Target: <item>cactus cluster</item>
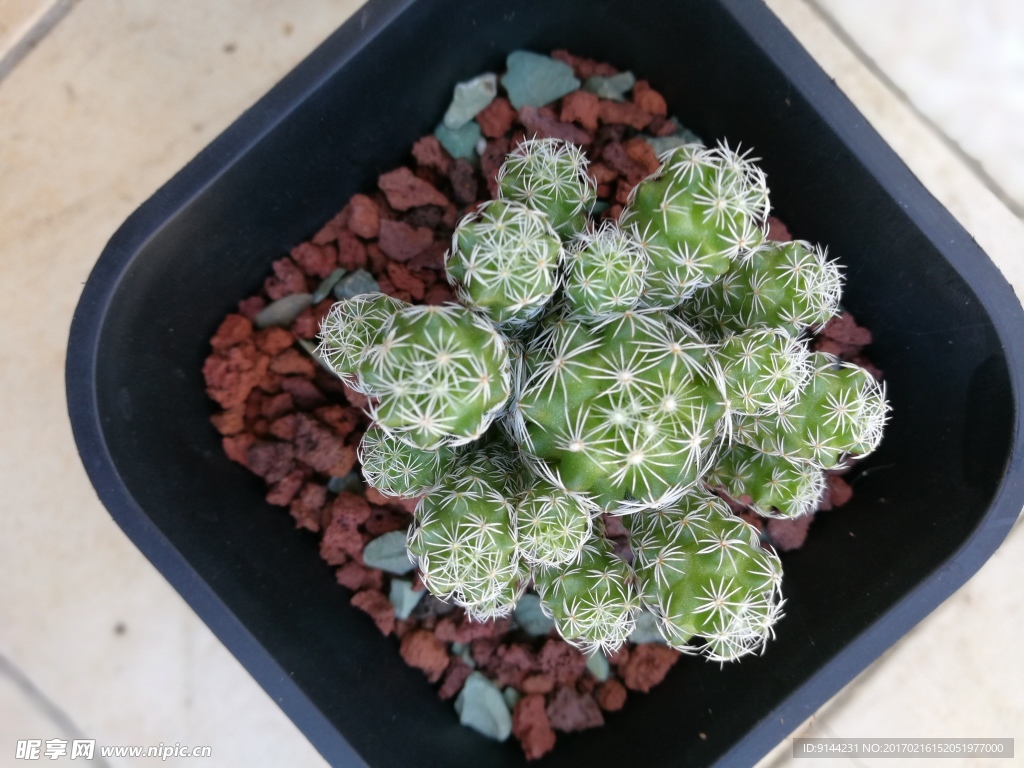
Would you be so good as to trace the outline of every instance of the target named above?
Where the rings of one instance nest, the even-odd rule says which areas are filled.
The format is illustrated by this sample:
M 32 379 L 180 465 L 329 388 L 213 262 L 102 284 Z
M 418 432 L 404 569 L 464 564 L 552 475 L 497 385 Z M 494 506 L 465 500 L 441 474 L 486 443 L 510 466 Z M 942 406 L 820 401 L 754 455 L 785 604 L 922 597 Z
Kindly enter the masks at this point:
M 734 515 L 717 493 L 735 497 L 766 517 L 797 517 L 813 509 L 825 485 L 825 470 L 869 453 L 879 444 L 888 409 L 883 388 L 866 370 L 808 350 L 806 335 L 838 312 L 842 275 L 821 249 L 801 241 L 774 243 L 767 238 L 768 191 L 765 176 L 750 157 L 727 148 L 690 144 L 664 153 L 659 170 L 635 187 L 618 222 L 591 223 L 595 186 L 580 148 L 555 140 L 527 140 L 516 147 L 499 173 L 499 197 L 463 217 L 454 234 L 445 267 L 461 303 L 436 307 L 410 306 L 376 293 L 337 304 L 322 326 L 320 356 L 348 383 L 368 396 L 374 424 L 363 437 L 359 455 L 367 482 L 385 494 L 419 499 L 407 546 L 430 592 L 463 606 L 474 619 L 507 615 L 531 583 L 562 636 L 582 648 L 613 650 L 627 640 L 642 609 L 652 613 L 666 644 L 720 661 L 761 650 L 781 612 L 781 563 L 751 525 Z M 620 557 L 605 534 L 601 513 L 620 514 L 630 534 L 630 555 Z

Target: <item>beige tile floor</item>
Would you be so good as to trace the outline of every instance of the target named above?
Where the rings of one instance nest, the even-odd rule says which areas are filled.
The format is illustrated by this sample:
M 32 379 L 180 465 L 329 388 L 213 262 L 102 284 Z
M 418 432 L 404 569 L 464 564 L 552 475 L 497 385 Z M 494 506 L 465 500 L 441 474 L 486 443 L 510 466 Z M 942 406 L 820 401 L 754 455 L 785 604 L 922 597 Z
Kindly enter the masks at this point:
M 0 483 L 5 490 L 0 509 L 0 766 L 30 764 L 12 759 L 18 738 L 94 738 L 103 744 L 186 743 L 213 747 L 212 766 L 318 766 L 324 761 L 123 535 L 98 503 L 76 457 L 64 408 L 62 370 L 66 333 L 81 285 L 108 237 L 126 216 L 354 10 L 359 0 L 233 0 L 225 2 L 138 0 L 0 0 L 0 329 L 0 393 Z M 1024 750 L 1024 658 L 1017 649 L 1024 625 L 1024 536 L 1019 524 L 1004 547 L 970 583 L 801 727 L 810 736 L 1014 736 Z M 826 0 L 771 0 L 773 9 L 941 201 L 966 225 L 1022 294 L 1024 225 L 1000 200 L 1020 200 L 1015 182 L 971 138 L 929 99 L 929 72 L 970 71 L 950 64 L 949 57 L 978 55 L 882 35 L 859 15 L 861 4 Z M 989 146 L 1015 146 L 1015 108 L 1000 92 L 977 88 L 976 74 L 960 78 L 956 87 L 981 92 L 971 108 Z M 902 29 L 934 23 L 928 0 L 903 0 L 904 18 L 877 2 L 869 5 Z M 1012 38 L 1001 54 L 1013 99 L 1024 92 Z M 995 30 L 1024 40 L 1020 16 L 996 16 Z M 788 763 L 788 741 L 762 764 Z M 153 761 L 108 760 L 111 766 L 144 765 Z M 21 44 L 34 31 L 40 38 L 34 47 Z M 994 15 L 1011 4 L 991 2 Z M 945 8 L 953 16 L 971 3 Z

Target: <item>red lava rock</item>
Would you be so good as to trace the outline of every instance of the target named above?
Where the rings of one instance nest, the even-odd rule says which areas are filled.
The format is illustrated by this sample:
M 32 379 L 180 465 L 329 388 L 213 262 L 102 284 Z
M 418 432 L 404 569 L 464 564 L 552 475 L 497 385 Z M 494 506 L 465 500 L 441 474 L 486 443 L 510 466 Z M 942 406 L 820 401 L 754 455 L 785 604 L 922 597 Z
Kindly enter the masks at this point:
M 551 58 L 561 61 L 572 67 L 577 78 L 585 80 L 593 76 L 600 76 L 607 77 L 617 74 L 618 70 L 610 64 L 576 56 L 563 49 L 559 49 L 551 52 Z
M 604 718 L 595 700 L 591 695 L 579 693 L 572 686 L 563 686 L 558 689 L 546 708 L 548 717 L 553 728 L 561 731 L 572 732 L 600 726 L 604 724 Z
M 268 362 L 268 367 L 256 386 L 264 393 L 272 395 L 280 393 L 282 390 L 281 384 L 283 377 L 269 370 L 269 359 Z
M 632 100 L 644 111 L 653 116 L 663 117 L 667 116 L 667 105 L 663 95 L 651 88 L 647 80 L 638 80 L 634 85 L 632 91 Z
M 619 668 L 626 688 L 643 692 L 647 692 L 662 681 L 669 670 L 678 660 L 680 655 L 678 651 L 657 643 L 648 643 L 638 645 L 632 649 L 628 661 Z
M 624 706 L 627 696 L 627 690 L 618 679 L 612 678 L 599 685 L 595 699 L 600 708 L 606 711 L 618 711 Z
M 423 299 L 425 292 L 425 285 L 423 281 L 411 275 L 407 267 L 401 264 L 395 263 L 389 263 L 387 269 L 388 275 L 396 288 L 408 291 L 413 299 L 419 300 Z
M 365 589 L 383 590 L 383 572 L 378 569 L 369 568 L 355 561 L 349 561 L 336 570 L 336 578 L 338 583 L 354 591 Z
M 348 492 L 340 492 L 333 501 L 329 509 L 329 517 L 332 522 L 336 520 L 343 520 L 355 527 L 366 522 L 371 514 L 370 506 L 362 496 Z
M 417 630 L 408 633 L 402 640 L 400 646 L 400 654 L 407 664 L 423 671 L 432 683 L 438 681 L 449 665 L 449 657 L 444 644 L 436 638 L 432 632 L 425 630 Z
M 430 288 L 426 293 L 424 299 L 424 303 L 431 305 L 438 305 L 454 301 L 455 296 L 451 289 L 445 285 L 438 284 Z
M 287 375 L 294 374 L 310 378 L 314 375 L 316 363 L 307 355 L 294 348 L 289 348 L 270 360 L 269 368 L 276 373 Z
M 229 314 L 225 318 L 210 341 L 210 346 L 216 350 L 223 350 L 241 343 L 253 336 L 253 326 L 251 320 L 240 314 Z
M 325 278 L 332 273 L 337 266 L 337 248 L 331 244 L 317 245 L 307 241 L 295 247 L 290 251 L 290 255 L 293 260 L 307 275 L 321 279 Z
M 858 355 L 851 358 L 850 362 L 851 362 L 867 370 L 876 380 L 881 381 L 884 377 L 882 370 L 876 367 L 869 359 L 862 355 Z
M 519 741 L 528 760 L 538 759 L 553 748 L 556 740 L 546 709 L 544 696 L 535 694 L 526 696 L 519 700 L 514 707 L 512 732 Z
M 204 363 L 203 372 L 207 385 L 206 393 L 226 410 L 244 403 L 268 369 L 269 358 L 258 351 L 252 341 L 248 340 L 209 356 Z
M 254 435 L 248 432 L 242 432 L 235 435 L 227 436 L 222 439 L 222 447 L 229 459 L 249 468 L 249 451 L 256 439 Z
M 594 132 L 598 129 L 599 101 L 597 95 L 584 91 L 575 91 L 563 97 L 561 106 L 560 119 L 566 123 L 575 122 L 589 132 Z
M 295 436 L 296 418 L 296 414 L 287 414 L 270 422 L 268 432 L 281 440 L 289 442 L 293 441 Z
M 355 523 L 344 518 L 333 517 L 323 530 L 323 535 L 320 542 L 320 555 L 330 565 L 342 565 L 351 558 L 362 560 L 362 551 L 369 538 L 360 533 Z
M 746 508 L 741 506 L 740 511 L 733 510 L 739 517 L 749 524 L 753 526 L 760 532 L 764 532 L 764 518 L 752 511 Z
M 605 536 L 615 538 L 625 536 L 629 533 L 624 523 L 622 516 L 609 514 L 606 513 L 601 516 L 605 529 Z
M 322 245 L 330 243 L 337 239 L 339 231 L 343 229 L 347 226 L 350 215 L 348 208 L 346 207 L 326 223 L 314 236 L 311 241 L 314 245 Z
M 254 339 L 257 347 L 263 352 L 272 357 L 282 352 L 292 346 L 295 341 L 295 337 L 289 330 L 279 327 L 270 327 L 256 332 Z
M 368 589 L 360 592 L 353 596 L 351 602 L 356 607 L 370 615 L 380 631 L 385 635 L 389 635 L 394 630 L 395 622 L 394 608 L 386 596 L 380 591 Z
M 245 409 L 242 405 L 232 408 L 211 416 L 211 421 L 218 432 L 222 435 L 233 435 L 242 431 L 245 426 Z
M 366 267 L 368 259 L 368 249 L 351 231 L 345 230 L 338 235 L 338 266 L 348 271 L 352 271 Z
M 547 673 L 540 673 L 526 676 L 520 684 L 519 689 L 526 694 L 543 694 L 548 693 L 554 689 L 554 680 L 553 676 Z
M 429 134 L 416 141 L 412 149 L 412 153 L 418 164 L 435 169 L 446 176 L 453 158 L 444 148 L 433 134 Z
M 636 184 L 624 179 L 619 179 L 616 185 L 615 194 L 614 198 L 616 202 L 625 205 L 628 201 L 630 193 Z
M 483 637 L 472 641 L 470 644 L 470 652 L 471 656 L 477 665 L 483 668 L 488 668 L 497 663 L 496 652 L 500 644 L 500 640 L 496 637 Z
M 465 614 L 460 612 L 459 614 L 446 616 L 439 621 L 435 629 L 435 633 L 439 640 L 446 642 L 458 642 L 464 644 L 480 639 L 487 639 L 504 634 L 508 630 L 509 622 L 506 618 L 483 622 L 473 622 Z
M 536 659 L 527 647 L 518 643 L 514 643 L 507 645 L 499 646 L 496 652 L 497 662 L 494 666 L 495 681 L 500 687 L 509 686 L 519 689 L 524 678 L 537 667 Z
M 371 537 L 375 538 L 389 532 L 407 529 L 411 521 L 410 516 L 405 511 L 389 507 L 374 507 L 364 525 L 364 529 Z
M 833 507 L 837 507 L 842 506 L 849 502 L 853 495 L 852 487 L 840 476 L 836 474 L 829 474 L 827 478 L 827 491 L 830 497 L 830 501 Z
M 267 301 L 261 296 L 257 295 L 244 299 L 238 303 L 238 312 L 250 320 L 254 320 L 257 315 L 267 306 Z
M 466 680 L 473 671 L 462 659 L 456 656 L 452 656 L 438 692 L 439 699 L 446 700 L 455 696 L 462 688 Z
M 487 185 L 489 193 L 493 197 L 497 196 L 498 188 L 497 175 L 509 150 L 509 140 L 503 137 L 499 137 L 487 142 L 486 148 L 480 158 L 481 173 Z
M 281 480 L 293 470 L 295 450 L 291 444 L 272 441 L 257 440 L 252 443 L 247 452 L 247 466 L 255 473 L 271 484 Z
M 366 499 L 371 503 L 376 505 L 397 507 L 410 514 L 414 512 L 420 497 L 411 498 L 397 497 L 389 497 L 382 494 L 374 488 L 368 486 L 366 490 Z
M 334 302 L 333 298 L 326 298 L 315 305 L 304 310 L 296 317 L 291 326 L 291 330 L 296 337 L 308 340 L 312 340 L 317 337 L 322 323 Z
M 647 174 L 651 174 L 658 170 L 661 164 L 653 147 L 641 137 L 633 137 L 622 144 L 628 156 L 636 162 L 643 166 Z
M 580 145 L 591 144 L 591 135 L 571 124 L 559 121 L 550 110 L 543 108 L 538 108 L 526 105 L 520 108 L 518 115 L 520 121 L 526 129 L 527 136 L 531 138 L 553 138 L 562 139 Z
M 622 213 L 623 205 L 616 203 L 604 212 L 603 217 L 617 221 Z
M 601 99 L 599 106 L 599 117 L 602 123 L 626 125 L 638 130 L 645 128 L 651 121 L 652 115 L 635 103 L 631 102 L 620 102 Z
M 677 132 L 680 127 L 676 121 L 672 119 L 667 119 L 659 116 L 655 116 L 647 127 L 647 131 L 656 137 L 662 137 L 671 135 Z
M 305 378 L 296 376 L 289 376 L 281 378 L 281 388 L 291 394 L 298 409 L 309 410 L 327 404 L 327 400 L 322 393 L 312 382 Z
M 274 261 L 272 266 L 274 275 L 267 278 L 264 284 L 264 291 L 273 301 L 292 294 L 306 292 L 307 288 L 306 277 L 296 263 L 286 256 L 285 258 Z
M 380 221 L 380 211 L 373 199 L 363 194 L 355 194 L 349 201 L 346 209 L 349 213 L 348 228 L 354 234 L 365 239 L 372 239 L 378 237 Z
M 327 492 L 325 486 L 315 483 L 306 483 L 302 488 L 297 497 L 292 500 L 289 506 L 290 513 L 296 521 L 297 527 L 316 532 L 320 530 L 322 514 Z
M 430 205 L 444 206 L 448 202 L 446 197 L 432 185 L 414 175 L 410 169 L 403 166 L 380 176 L 378 180 L 378 187 L 384 192 L 391 207 L 398 211 L 406 211 L 417 206 Z
M 609 142 L 602 150 L 601 156 L 602 161 L 627 179 L 632 180 L 634 184 L 641 180 L 648 174 L 647 167 L 631 157 L 626 148 L 621 142 Z
M 809 527 L 815 516 L 811 513 L 794 519 L 769 519 L 767 523 L 767 534 L 778 551 L 788 551 L 800 548 L 804 543 L 807 537 Z
M 517 115 L 516 111 L 506 98 L 498 96 L 475 117 L 476 121 L 479 125 L 483 136 L 490 138 L 500 138 L 510 130 Z
M 789 242 L 792 238 L 787 226 L 779 219 L 774 216 L 769 215 L 767 219 L 768 239 L 781 242 Z
M 296 457 L 316 471 L 327 474 L 333 474 L 332 470 L 346 459 L 346 448 L 353 450 L 344 444 L 343 440 L 312 417 L 304 412 L 296 414 L 294 446 Z
M 852 314 L 848 312 L 844 312 L 828 320 L 820 332 L 822 336 L 840 343 L 855 346 L 865 346 L 871 343 L 872 339 L 870 331 L 857 325 Z
M 475 171 L 471 163 L 467 160 L 460 158 L 454 161 L 448 175 L 452 188 L 455 201 L 462 205 L 468 205 L 476 201 L 478 186 Z
M 289 506 L 292 500 L 303 485 L 305 478 L 305 474 L 302 470 L 296 469 L 291 472 L 279 481 L 272 485 L 266 497 L 268 503 L 279 506 Z
M 616 180 L 619 176 L 619 172 L 600 162 L 590 163 L 589 169 L 589 173 L 599 185 L 608 183 Z
M 572 685 L 583 675 L 586 665 L 586 658 L 580 651 L 561 640 L 552 638 L 546 641 L 539 654 L 538 658 L 541 671 L 552 675 L 558 685 Z
M 369 400 L 364 394 L 357 392 L 346 385 L 345 388 L 345 397 L 352 407 L 365 411 L 369 406 Z
M 423 227 L 414 228 L 402 222 L 382 219 L 378 243 L 382 252 L 395 261 L 406 262 L 421 252 L 432 243 L 434 238 L 433 233 L 430 229 Z
M 283 392 L 279 394 L 267 397 L 263 401 L 261 408 L 261 415 L 271 420 L 276 419 L 289 413 L 294 410 L 294 401 L 290 394 Z
M 428 270 L 444 271 L 444 256 L 447 249 L 447 243 L 438 239 L 422 252 L 413 258 L 407 263 L 407 267 L 418 274 Z

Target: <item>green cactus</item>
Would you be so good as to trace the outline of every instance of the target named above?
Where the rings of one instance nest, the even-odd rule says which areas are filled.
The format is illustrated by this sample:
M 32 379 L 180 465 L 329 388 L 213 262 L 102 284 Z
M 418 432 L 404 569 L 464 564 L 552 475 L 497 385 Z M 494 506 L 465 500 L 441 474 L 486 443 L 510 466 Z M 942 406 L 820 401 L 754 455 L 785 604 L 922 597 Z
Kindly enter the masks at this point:
M 760 245 L 765 237 L 762 226 L 769 209 L 768 193 L 764 173 L 746 156 L 732 150 L 725 144 L 711 149 L 698 144 L 689 144 L 668 151 L 661 156 L 662 165 L 657 172 L 634 188 L 619 220 L 622 227 L 631 231 L 650 256 L 651 266 L 643 301 L 648 306 L 671 308 L 683 303 L 696 288 L 711 284 L 749 250 Z
M 830 469 L 839 465 L 845 457 L 859 458 L 873 451 L 880 442 L 888 410 L 884 389 L 866 370 L 850 363 L 842 363 L 825 353 L 814 353 L 811 358 L 811 374 L 807 383 L 792 403 L 781 406 L 775 410 L 750 416 L 736 415 L 733 426 L 735 439 L 764 453 L 781 456 L 797 461 L 810 462 L 823 469 Z
M 576 558 L 592 535 L 592 513 L 589 506 L 581 499 L 539 478 L 516 499 L 515 506 L 519 544 L 523 556 L 530 563 L 540 565 L 560 565 Z
M 451 457 L 451 451 L 444 447 L 434 450 L 425 450 L 411 446 L 389 434 L 378 424 L 373 424 L 364 434 L 359 444 L 358 457 L 366 483 L 387 496 L 413 498 L 421 495 L 436 484 L 443 466 L 447 465 Z
M 735 443 L 721 451 L 706 481 L 709 485 L 721 488 L 732 498 L 745 503 L 759 515 L 774 518 L 795 518 L 813 511 L 826 487 L 824 471 L 807 462 L 792 461 L 784 457 L 766 454 L 742 444 Z
M 512 611 L 528 580 L 528 572 L 519 555 L 515 514 L 507 496 L 506 479 L 500 472 L 487 472 L 460 457 L 450 467 L 449 471 L 421 501 L 416 510 L 408 539 L 409 552 L 421 570 L 424 583 L 433 594 L 463 606 L 471 617 L 480 620 L 507 615 Z
M 563 141 L 551 138 L 526 140 L 519 143 L 507 157 L 498 174 L 499 198 L 516 201 L 544 214 L 556 232 L 565 240 L 584 229 L 596 198 L 596 184 L 587 172 L 588 162 L 580 147 Z
M 761 547 L 757 529 L 732 514 L 724 501 L 705 493 L 693 493 L 683 497 L 676 506 L 630 517 L 629 524 L 635 571 L 642 601 L 656 616 L 661 633 L 669 645 L 685 652 L 698 651 L 712 660 L 727 661 L 760 650 L 772 631 L 773 623 L 780 617 L 782 568 L 777 555 Z M 704 641 L 698 646 L 690 645 L 696 637 Z
M 534 575 L 536 589 L 541 599 L 541 607 L 554 621 L 557 629 L 564 639 L 588 652 L 598 649 L 613 653 L 623 644 L 635 626 L 635 618 L 639 608 L 632 570 L 627 563 L 613 553 L 610 542 L 602 537 L 593 537 L 588 541 L 577 560 L 565 565 L 537 569 Z
M 726 411 L 721 371 L 709 349 L 691 330 L 667 313 L 649 310 L 624 313 L 592 325 L 572 316 L 551 319 L 526 346 L 524 377 L 509 429 L 527 455 L 541 460 L 536 467 L 560 487 L 588 495 L 601 510 L 623 512 L 670 503 L 701 478 L 707 468 L 721 417 Z
M 724 335 L 761 325 L 784 329 L 794 336 L 809 327 L 822 325 L 837 312 L 842 289 L 841 275 L 835 263 L 828 260 L 824 250 L 802 241 L 784 243 L 768 242 L 741 258 L 719 281 L 696 292 L 691 301 L 683 310 L 686 316 L 692 315 L 702 318 L 697 324 L 716 329 Z
M 395 313 L 406 304 L 392 297 L 378 292 L 358 295 L 346 301 L 335 303 L 321 325 L 317 354 L 347 385 L 358 391 L 364 391 L 356 372 L 359 364 L 367 349 L 371 347 L 390 322 Z
M 456 228 L 445 264 L 449 281 L 456 287 L 460 301 L 468 307 L 486 316 L 497 326 L 510 330 L 524 326 L 543 310 L 557 289 L 558 271 L 563 252 L 559 237 L 551 227 L 545 215 L 514 201 L 494 200 L 484 204 L 461 220 Z
M 762 410 L 776 408 L 792 401 L 809 376 L 809 354 L 804 343 L 794 339 L 782 330 L 760 327 L 733 334 L 724 340 L 715 355 L 723 371 L 727 398 L 733 413 L 755 414 Z
M 610 220 L 605 220 L 597 230 L 580 232 L 572 241 L 566 250 L 564 293 L 570 312 L 582 317 L 598 318 L 633 310 L 637 305 L 643 292 L 649 259 L 645 251 L 629 235 Z

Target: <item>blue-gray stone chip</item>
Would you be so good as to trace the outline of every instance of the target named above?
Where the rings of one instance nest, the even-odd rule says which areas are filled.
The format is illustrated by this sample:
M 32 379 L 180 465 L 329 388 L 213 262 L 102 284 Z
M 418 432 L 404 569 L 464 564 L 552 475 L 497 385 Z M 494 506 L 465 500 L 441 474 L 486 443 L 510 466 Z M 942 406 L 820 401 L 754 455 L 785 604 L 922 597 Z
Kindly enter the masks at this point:
M 302 311 L 313 305 L 312 295 L 308 293 L 301 293 L 286 296 L 268 305 L 255 316 L 254 323 L 259 328 L 266 328 L 274 326 L 289 327 Z
M 628 637 L 629 641 L 637 644 L 648 643 L 660 643 L 665 644 L 665 641 L 657 627 L 657 619 L 651 612 L 644 610 L 637 615 L 635 627 L 633 631 Z
M 464 126 L 493 101 L 497 93 L 497 76 L 492 73 L 484 73 L 468 81 L 459 83 L 455 86 L 453 99 L 446 112 L 443 119 L 443 125 L 450 130 L 456 131 Z
M 349 492 L 358 493 L 363 491 L 363 485 L 361 476 L 357 471 L 353 471 L 342 477 L 332 476 L 329 480 L 327 486 L 328 491 L 335 494 L 343 492 Z
M 400 579 L 391 579 L 389 599 L 395 609 L 396 618 L 402 620 L 407 619 L 422 598 L 425 593 L 422 589 L 418 591 L 413 590 L 411 582 Z
M 455 702 L 455 708 L 460 717 L 460 723 L 477 731 L 483 735 L 498 741 L 505 741 L 511 733 L 512 727 L 511 715 L 502 693 L 498 688 L 479 672 L 473 672 L 467 679 Z
M 472 158 L 476 152 L 477 144 L 482 137 L 482 133 L 479 125 L 476 121 L 472 120 L 456 130 L 451 130 L 442 123 L 437 126 L 434 133 L 436 137 L 445 149 L 455 158 Z
M 366 566 L 379 569 L 397 575 L 401 575 L 413 570 L 415 566 L 408 556 L 406 545 L 406 531 L 391 531 L 369 542 L 364 549 L 363 558 Z
M 583 89 L 601 98 L 618 101 L 625 101 L 625 94 L 635 86 L 636 79 L 632 72 L 626 71 L 610 76 L 593 76 L 587 79 L 583 85 Z
M 605 655 L 598 649 L 588 656 L 586 664 L 586 669 L 599 681 L 603 682 L 607 680 L 610 674 L 610 665 Z
M 312 299 L 314 304 L 319 302 L 326 298 L 331 292 L 334 287 L 345 274 L 346 270 L 343 268 L 338 268 L 325 278 L 323 280 L 312 294 Z
M 506 61 L 507 71 L 500 80 L 507 93 L 512 106 L 517 110 L 524 106 L 543 106 L 580 88 L 580 81 L 574 76 L 572 68 L 567 64 L 533 52 L 519 50 L 509 54 Z
M 514 610 L 514 618 L 521 628 L 529 635 L 538 637 L 547 635 L 555 626 L 554 621 L 543 613 L 540 603 L 540 599 L 536 594 L 526 593 L 519 600 Z
M 357 269 L 340 279 L 333 288 L 333 295 L 340 300 L 346 300 L 362 294 L 379 292 L 379 284 L 367 270 Z

